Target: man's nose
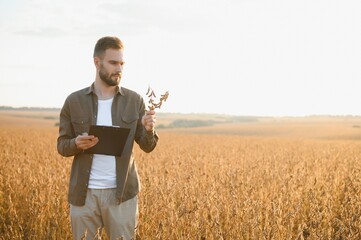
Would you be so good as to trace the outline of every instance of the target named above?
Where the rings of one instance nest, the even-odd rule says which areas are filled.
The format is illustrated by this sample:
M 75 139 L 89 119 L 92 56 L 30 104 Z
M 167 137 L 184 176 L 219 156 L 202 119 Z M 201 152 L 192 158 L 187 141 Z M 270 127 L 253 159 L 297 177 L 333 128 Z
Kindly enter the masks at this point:
M 122 72 L 123 68 L 124 67 L 120 64 L 117 64 L 116 67 L 116 71 L 118 72 Z

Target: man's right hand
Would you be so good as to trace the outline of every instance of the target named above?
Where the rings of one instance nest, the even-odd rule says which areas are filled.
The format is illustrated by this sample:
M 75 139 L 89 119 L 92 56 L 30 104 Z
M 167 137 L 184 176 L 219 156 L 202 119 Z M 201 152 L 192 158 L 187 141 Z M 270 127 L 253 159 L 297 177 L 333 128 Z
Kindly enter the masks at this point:
M 75 143 L 78 149 L 80 149 L 85 150 L 90 148 L 94 146 L 98 143 L 99 139 L 96 137 L 92 135 L 89 136 L 87 133 L 83 133 L 82 135 L 78 135 L 75 140 Z

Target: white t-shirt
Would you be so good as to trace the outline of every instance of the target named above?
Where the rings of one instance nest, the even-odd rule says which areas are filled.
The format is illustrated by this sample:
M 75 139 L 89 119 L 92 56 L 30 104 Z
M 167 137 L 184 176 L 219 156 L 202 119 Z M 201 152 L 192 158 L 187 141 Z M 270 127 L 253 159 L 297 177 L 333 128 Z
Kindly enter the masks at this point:
M 99 189 L 116 188 L 116 168 L 115 157 L 113 156 L 98 154 L 94 154 L 93 159 L 90 176 L 88 188 Z M 112 99 L 102 100 L 98 100 L 98 108 L 97 121 L 97 125 L 108 126 L 112 126 L 112 122 L 111 109 L 113 98 Z

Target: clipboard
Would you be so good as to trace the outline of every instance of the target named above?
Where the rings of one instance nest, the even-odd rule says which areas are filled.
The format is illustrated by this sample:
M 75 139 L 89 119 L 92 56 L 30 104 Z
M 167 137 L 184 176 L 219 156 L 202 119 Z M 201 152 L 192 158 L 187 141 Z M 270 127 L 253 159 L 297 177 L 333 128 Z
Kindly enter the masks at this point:
M 121 156 L 122 153 L 129 134 L 130 130 L 129 128 L 124 128 L 112 126 L 91 125 L 88 135 L 93 135 L 99 138 L 99 142 L 94 146 L 86 150 L 86 152 L 94 154 L 100 154 L 116 156 Z

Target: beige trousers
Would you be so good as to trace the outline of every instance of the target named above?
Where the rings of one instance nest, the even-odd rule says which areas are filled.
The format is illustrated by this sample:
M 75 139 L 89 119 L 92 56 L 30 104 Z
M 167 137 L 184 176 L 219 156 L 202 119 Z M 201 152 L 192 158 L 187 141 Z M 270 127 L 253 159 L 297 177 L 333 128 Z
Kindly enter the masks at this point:
M 86 202 L 84 206 L 78 206 L 70 205 L 70 217 L 73 236 L 73 240 L 88 239 L 97 239 L 101 237 L 102 228 L 104 228 L 109 239 L 122 239 L 126 240 L 135 239 L 135 235 L 138 219 L 138 201 L 137 196 L 120 204 L 116 204 L 116 189 L 88 189 L 86 198 Z

